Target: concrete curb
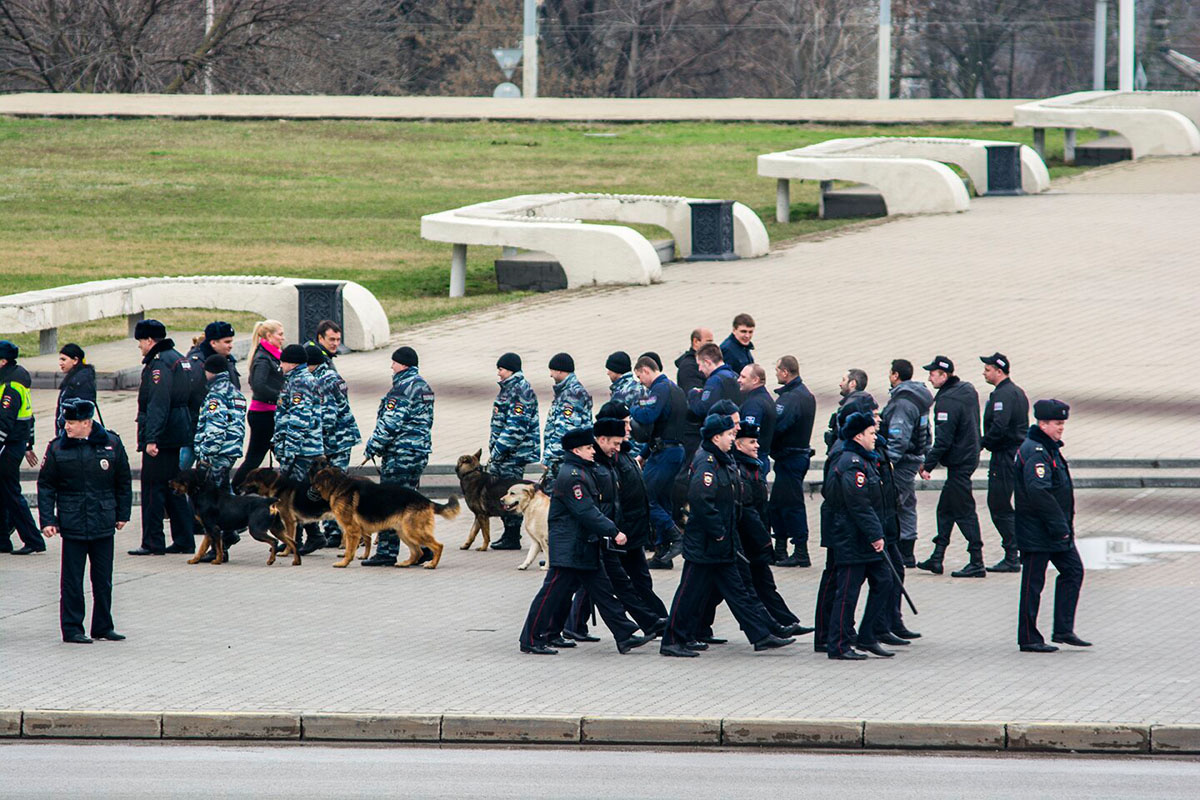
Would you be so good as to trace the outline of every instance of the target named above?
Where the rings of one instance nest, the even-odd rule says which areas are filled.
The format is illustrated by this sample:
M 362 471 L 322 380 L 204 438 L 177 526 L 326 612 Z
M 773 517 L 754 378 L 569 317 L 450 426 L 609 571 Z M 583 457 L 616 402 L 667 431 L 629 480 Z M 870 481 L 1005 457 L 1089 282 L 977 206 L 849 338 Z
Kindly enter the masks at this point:
M 283 712 L 26 710 L 0 709 L 0 738 L 45 738 L 359 742 L 476 743 L 572 745 L 646 745 L 863 750 L 960 750 L 1042 752 L 1094 752 L 1140 754 L 1200 754 L 1200 725 L 1180 724 L 963 721 L 893 721 L 889 720 L 548 715 L 390 714 L 314 712 Z

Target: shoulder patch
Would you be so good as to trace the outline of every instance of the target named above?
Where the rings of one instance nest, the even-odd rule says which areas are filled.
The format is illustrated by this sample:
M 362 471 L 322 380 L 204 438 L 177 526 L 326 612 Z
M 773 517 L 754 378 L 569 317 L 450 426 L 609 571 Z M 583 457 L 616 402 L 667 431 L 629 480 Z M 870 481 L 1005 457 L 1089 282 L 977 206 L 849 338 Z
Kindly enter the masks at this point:
M 936 417 L 936 421 L 948 421 L 948 412 L 937 412 Z
M 995 401 L 993 408 L 996 412 L 997 411 L 1003 410 L 1003 401 Z
M 303 401 L 303 394 L 299 392 L 294 392 L 292 398 L 292 405 L 300 405 Z
M 219 403 L 215 400 L 209 402 L 208 409 L 210 411 L 215 411 L 219 408 Z
M 520 415 L 524 413 L 524 408 L 521 404 L 517 404 L 513 406 L 513 413 Z
M 571 417 L 574 412 L 571 406 L 568 405 L 563 408 L 563 415 L 566 417 Z
M 703 482 L 706 487 L 712 485 L 713 479 L 713 473 L 707 471 L 703 473 Z
M 581 485 L 575 484 L 572 490 L 574 496 L 576 500 L 582 500 L 583 496 Z
M 1046 466 L 1043 462 L 1038 462 L 1035 466 L 1034 470 L 1036 475 L 1039 479 L 1045 478 L 1046 474 Z
M 151 375 L 153 383 L 158 384 L 161 380 L 161 369 L 153 369 Z
M 861 488 L 865 485 L 866 477 L 864 473 L 860 471 L 856 471 L 855 476 L 855 482 L 857 487 Z
M 777 414 L 782 414 L 784 409 L 784 405 L 781 403 L 776 403 L 775 406 Z
M 397 404 L 395 398 L 390 398 L 392 399 L 388 399 L 385 405 L 386 410 L 394 410 Z
M 2 403 L 0 403 L 5 410 L 11 406 L 11 396 L 6 394 L 3 398 Z

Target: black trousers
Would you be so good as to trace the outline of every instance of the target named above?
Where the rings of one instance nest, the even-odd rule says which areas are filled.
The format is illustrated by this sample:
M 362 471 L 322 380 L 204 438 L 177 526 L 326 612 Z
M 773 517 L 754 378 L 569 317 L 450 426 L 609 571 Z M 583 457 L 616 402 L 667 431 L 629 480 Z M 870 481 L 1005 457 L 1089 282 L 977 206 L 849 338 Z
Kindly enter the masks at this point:
M 755 562 L 747 563 L 739 559 L 737 563 L 737 568 L 743 583 L 749 590 L 754 601 L 760 605 L 772 628 L 792 624 L 799 621 L 779 594 L 768 562 Z M 719 592 L 714 588 L 710 595 L 701 618 L 701 624 L 695 633 L 699 636 L 712 636 L 716 610 L 723 598 Z
M 1017 548 L 1015 536 L 1015 514 L 1012 504 L 1015 478 L 1014 451 L 992 452 L 988 474 L 987 504 L 993 524 L 1000 535 L 1006 558 L 1015 559 L 1017 555 Z
M 744 583 L 735 563 L 709 564 L 696 564 L 685 560 L 684 569 L 672 606 L 667 629 L 663 637 L 663 644 L 682 644 L 693 640 L 701 633 L 709 607 L 715 608 L 712 595 L 717 592 L 717 602 L 724 600 L 750 642 L 757 642 L 770 635 L 772 626 L 765 609 Z
M 1037 627 L 1037 621 L 1047 565 L 1053 563 L 1059 573 L 1055 586 L 1053 635 L 1074 634 L 1075 613 L 1084 575 L 1084 568 L 1077 550 L 1073 544 L 1069 550 L 1054 552 L 1021 552 L 1022 571 L 1019 607 L 1018 636 L 1018 645 L 1041 644 L 1045 641 Z
M 826 562 L 820 578 L 817 592 L 814 623 L 814 645 L 823 646 L 828 643 L 835 590 L 835 579 L 837 567 L 836 557 L 832 548 L 826 548 Z
M 85 599 L 83 586 L 85 562 L 90 562 L 90 577 L 93 599 L 93 606 L 90 631 L 91 637 L 97 637 L 114 630 L 114 625 L 111 613 L 112 602 L 114 535 L 96 539 L 82 539 L 63 537 L 60 584 L 60 626 L 63 637 L 84 633 Z
M 250 435 L 244 459 L 234 474 L 232 481 L 233 488 L 236 492 L 250 471 L 260 466 L 270 450 L 275 424 L 275 411 L 248 411 L 247 416 L 247 423 L 250 431 Z
M 194 549 L 194 517 L 187 496 L 174 494 L 167 483 L 179 473 L 179 448 L 160 448 L 156 457 L 143 453 L 141 485 L 141 501 L 142 547 L 156 552 L 165 549 L 164 516 L 170 517 L 172 544 L 190 550 Z
M 847 653 L 852 647 L 851 642 L 855 640 L 854 616 L 864 578 L 869 586 L 868 598 L 857 633 L 857 643 L 862 645 L 877 644 L 876 632 L 878 620 L 892 596 L 892 578 L 886 565 L 881 560 L 862 564 L 840 564 L 836 570 L 832 613 L 827 646 L 830 654 Z
M 36 549 L 43 550 L 47 547 L 40 530 L 34 521 L 20 486 L 20 466 L 26 451 L 24 442 L 16 444 L 9 444 L 0 448 L 0 534 L 5 540 L 9 540 L 11 528 L 15 528 L 23 544 Z
M 973 470 L 957 469 L 949 469 L 938 502 L 936 514 L 937 524 L 937 533 L 933 541 L 936 547 L 943 551 L 948 547 L 953 528 L 956 523 L 967 542 L 968 552 L 974 560 L 982 557 L 982 541 L 975 503 L 971 489 L 971 477 Z
M 527 647 L 537 644 L 543 645 L 561 630 L 570 608 L 571 597 L 581 586 L 587 589 L 592 601 L 598 609 L 603 620 L 618 642 L 626 640 L 633 636 L 638 627 L 625 616 L 624 608 L 613 594 L 612 586 L 603 570 L 583 570 L 551 566 L 548 571 L 542 586 L 533 600 L 520 636 L 521 645 Z
M 652 606 L 644 598 L 625 569 L 619 554 L 610 550 L 602 550 L 602 567 L 612 586 L 614 594 L 640 629 L 647 632 L 656 625 L 659 618 L 666 616 L 665 608 L 659 599 L 650 592 L 655 602 Z M 588 619 L 593 607 L 588 589 L 582 588 L 576 592 L 565 627 L 574 633 L 587 634 Z M 641 557 L 643 569 L 649 579 L 649 571 L 645 564 L 644 548 L 634 548 Z

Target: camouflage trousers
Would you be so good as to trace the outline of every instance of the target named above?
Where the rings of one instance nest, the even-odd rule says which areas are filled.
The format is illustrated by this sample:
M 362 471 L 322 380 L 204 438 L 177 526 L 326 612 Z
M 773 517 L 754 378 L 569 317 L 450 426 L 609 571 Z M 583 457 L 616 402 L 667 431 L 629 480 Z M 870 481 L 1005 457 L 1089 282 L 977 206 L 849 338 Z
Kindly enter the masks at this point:
M 413 489 L 418 489 L 422 474 L 428 462 L 428 455 L 421 460 L 416 462 L 409 460 L 400 463 L 396 460 L 385 458 L 380 465 L 380 474 L 381 482 L 398 484 Z M 397 558 L 399 554 L 400 542 L 398 535 L 394 530 L 389 529 L 379 533 L 376 553 L 382 557 Z
M 327 542 L 326 546 L 332 547 L 336 547 L 340 545 L 342 537 L 342 532 L 335 520 L 326 520 L 323 524 L 323 529 Z M 330 464 L 343 470 L 347 470 L 350 463 L 350 450 L 327 455 L 326 457 Z

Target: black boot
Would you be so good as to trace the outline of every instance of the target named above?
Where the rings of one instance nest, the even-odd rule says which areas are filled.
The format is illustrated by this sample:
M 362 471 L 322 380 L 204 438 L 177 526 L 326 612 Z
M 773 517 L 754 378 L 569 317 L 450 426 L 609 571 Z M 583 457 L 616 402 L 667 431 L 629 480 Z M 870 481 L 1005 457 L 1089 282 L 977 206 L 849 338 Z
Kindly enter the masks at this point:
M 960 578 L 985 578 L 988 571 L 985 566 L 983 561 L 982 552 L 970 554 L 970 558 L 969 563 L 962 568 L 951 573 L 951 577 Z
M 1018 573 L 1022 570 L 1017 551 L 1013 550 L 1005 552 L 1005 557 L 993 566 L 987 568 L 987 572 L 1014 573 Z
M 303 556 L 308 555 L 316 550 L 326 546 L 326 538 L 319 528 L 315 527 L 306 531 L 306 535 L 304 545 L 298 548 L 299 555 Z
M 666 545 L 659 545 L 656 549 L 652 558 L 647 561 L 647 565 L 648 569 L 665 570 L 673 569 L 673 562 L 668 556 L 670 548 Z
M 504 515 L 502 519 L 504 526 L 504 531 L 502 536 L 499 541 L 492 543 L 491 549 L 496 550 L 520 550 L 521 527 L 523 520 L 522 516 Z
M 943 563 L 945 547 L 935 545 L 935 549 L 928 559 L 916 564 L 916 568 L 927 571 L 938 575 L 943 574 Z
M 807 549 L 807 542 L 800 542 L 794 546 L 793 553 L 779 562 L 776 566 L 785 567 L 811 567 L 811 561 Z
M 787 557 L 787 539 L 783 536 L 777 536 L 774 541 L 773 558 L 772 564 L 778 564 Z
M 915 568 L 916 564 L 914 551 L 916 542 L 916 539 L 901 539 L 899 543 L 899 547 L 902 557 L 903 566 L 906 568 Z

